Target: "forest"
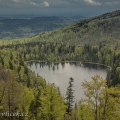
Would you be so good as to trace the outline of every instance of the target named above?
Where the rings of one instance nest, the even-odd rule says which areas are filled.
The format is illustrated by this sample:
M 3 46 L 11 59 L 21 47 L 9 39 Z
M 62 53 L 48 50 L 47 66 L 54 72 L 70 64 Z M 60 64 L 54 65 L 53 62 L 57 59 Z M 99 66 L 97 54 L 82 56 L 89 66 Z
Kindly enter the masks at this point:
M 106 44 L 102 41 L 95 44 L 84 43 L 76 45 L 77 41 L 72 44 L 66 40 L 66 42 L 58 41 L 56 36 L 52 35 L 53 30 L 50 35 L 53 36 L 56 41 L 42 40 L 50 37 L 42 35 L 26 38 L 15 39 L 9 40 L 0 40 L 0 120 L 119 120 L 120 118 L 120 44 L 119 39 L 116 43 L 116 41 L 119 37 L 118 35 L 113 45 L 112 43 Z M 60 88 L 55 85 L 55 83 L 48 83 L 39 75 L 36 76 L 27 66 L 27 62 L 30 61 L 45 62 L 49 63 L 72 62 L 76 62 L 78 61 L 84 63 L 84 62 L 100 64 L 107 66 L 109 68 L 106 79 L 104 79 L 99 75 L 95 75 L 91 77 L 91 81 L 83 80 L 82 85 L 84 92 L 84 98 L 74 102 L 74 92 L 73 88 L 74 84 L 74 79 L 70 75 L 68 86 L 66 90 L 66 95 L 64 98 L 60 92 Z M 110 18 L 110 13 L 109 13 L 99 17 L 96 17 L 100 19 Z M 117 16 L 119 22 L 119 11 L 116 12 L 111 14 L 111 18 Z M 44 33 L 48 35 L 48 32 Z M 88 19 L 84 22 L 89 21 Z
M 18 15 L 15 15 L 11 16 L 0 16 L 0 39 L 10 39 L 17 38 L 21 37 L 20 38 L 32 36 L 37 34 L 52 30 L 54 30 L 60 27 L 62 27 L 68 25 L 72 23 L 75 23 L 73 22 L 84 18 L 85 17 L 78 17 L 78 19 L 73 17 L 69 17 L 55 16 L 42 16 L 38 15 L 40 16 L 34 15 L 22 15 L 16 16 Z

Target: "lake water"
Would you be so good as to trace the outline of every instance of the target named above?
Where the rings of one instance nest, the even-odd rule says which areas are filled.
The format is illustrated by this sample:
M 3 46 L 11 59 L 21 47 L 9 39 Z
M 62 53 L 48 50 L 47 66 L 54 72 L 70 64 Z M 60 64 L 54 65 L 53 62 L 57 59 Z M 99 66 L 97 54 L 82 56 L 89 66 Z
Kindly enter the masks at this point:
M 29 62 L 31 63 L 27 63 L 29 68 L 37 75 L 38 74 L 43 77 L 46 81 L 46 82 L 53 83 L 54 83 L 60 88 L 61 94 L 65 96 L 67 90 L 69 79 L 71 76 L 74 80 L 74 88 L 73 86 L 74 92 L 75 100 L 78 100 L 82 98 L 83 96 L 83 91 L 81 86 L 81 82 L 85 80 L 91 80 L 91 77 L 97 74 L 101 75 L 101 77 L 106 78 L 107 74 L 107 68 L 103 66 L 99 65 L 91 64 L 82 64 L 79 62 L 70 62 L 62 63 L 56 64 L 58 63 L 53 63 L 49 64 L 44 62 L 39 63 L 37 62 Z

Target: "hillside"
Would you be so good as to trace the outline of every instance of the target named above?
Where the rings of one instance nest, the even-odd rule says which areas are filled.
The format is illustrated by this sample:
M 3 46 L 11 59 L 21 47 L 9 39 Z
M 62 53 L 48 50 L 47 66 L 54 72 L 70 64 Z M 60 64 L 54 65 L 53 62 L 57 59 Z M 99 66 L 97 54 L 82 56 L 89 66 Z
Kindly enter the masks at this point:
M 85 43 L 93 44 L 97 44 L 101 43 L 106 44 L 114 44 L 118 43 L 119 40 L 120 42 L 120 33 L 119 35 L 120 27 L 120 10 L 119 10 L 112 12 L 108 13 L 95 17 L 83 20 L 71 25 L 57 29 L 58 30 L 48 31 L 50 32 L 40 33 L 39 35 L 32 37 L 32 40 L 49 41 L 54 42 L 52 41 L 59 42 L 75 44 L 87 44 Z
M 4 40 L 0 40 L 0 114 L 0 120 L 53 120 L 82 120 L 80 119 L 89 120 L 95 120 L 99 119 L 110 120 L 120 120 L 120 41 L 120 37 L 119 33 L 120 29 L 120 11 L 114 11 L 116 12 L 109 13 L 96 17 L 87 19 L 76 23 L 66 27 L 55 30 L 30 37 Z M 35 68 L 37 68 L 37 63 L 41 61 L 44 62 L 46 67 L 52 67 L 55 71 L 54 66 L 59 63 L 63 64 L 64 69 L 64 63 L 69 61 L 77 64 L 77 60 L 80 63 L 90 63 L 94 63 L 96 67 L 100 64 L 103 65 L 108 66 L 106 80 L 102 79 L 100 75 L 96 75 L 91 77 L 91 81 L 83 80 L 81 86 L 84 91 L 84 97 L 80 99 L 76 100 L 74 98 L 74 76 L 70 76 L 68 86 L 65 95 L 61 94 L 60 88 L 53 83 L 50 78 L 48 83 L 43 77 L 42 79 L 41 73 L 37 75 L 29 69 L 27 65 L 27 61 L 36 61 Z M 67 79 L 62 76 L 61 82 L 64 84 Z M 108 43 L 113 45 L 116 44 L 115 46 L 107 46 Z M 57 77 L 52 78 L 57 81 Z M 77 45 L 81 43 L 86 45 Z M 39 65 L 38 67 L 43 67 L 43 65 Z M 87 72 L 90 72 L 91 67 Z M 74 107 L 74 100 L 76 105 Z M 65 75 L 67 73 L 63 71 Z M 92 45 L 86 43 L 91 43 Z M 98 44 L 100 45 L 93 45 Z
M 70 17 L 72 18 L 67 17 L 57 16 L 28 16 L 25 15 L 21 16 L 0 16 L 0 39 L 11 39 L 21 37 L 19 38 L 24 37 L 26 37 L 35 35 L 39 33 L 48 31 L 57 29 L 58 28 L 68 25 L 76 21 L 78 21 L 78 18 Z M 80 19 L 79 17 L 79 20 L 84 18 L 85 17 L 81 17 Z

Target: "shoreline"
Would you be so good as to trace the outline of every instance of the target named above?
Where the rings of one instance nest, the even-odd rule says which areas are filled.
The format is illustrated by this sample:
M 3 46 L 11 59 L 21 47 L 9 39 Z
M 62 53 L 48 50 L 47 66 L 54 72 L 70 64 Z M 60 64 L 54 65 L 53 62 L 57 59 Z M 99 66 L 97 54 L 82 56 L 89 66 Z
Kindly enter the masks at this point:
M 107 67 L 110 69 L 111 69 L 111 66 L 108 66 L 104 64 L 91 62 L 87 62 L 77 61 L 64 61 L 54 62 L 50 62 L 39 60 L 25 60 L 27 61 L 23 61 L 28 63 L 31 62 L 40 62 L 53 63 L 58 64 L 59 63 L 63 63 L 70 62 L 68 63 L 76 62 L 80 62 L 82 64 L 83 63 L 87 63 L 91 64 L 100 65 Z

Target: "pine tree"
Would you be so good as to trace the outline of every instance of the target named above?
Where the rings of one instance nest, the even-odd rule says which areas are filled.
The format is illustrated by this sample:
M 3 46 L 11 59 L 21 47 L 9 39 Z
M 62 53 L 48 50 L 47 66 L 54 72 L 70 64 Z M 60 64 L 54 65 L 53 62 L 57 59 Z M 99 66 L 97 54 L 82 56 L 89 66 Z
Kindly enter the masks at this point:
M 74 80 L 71 76 L 71 78 L 69 78 L 69 85 L 67 89 L 66 96 L 65 100 L 66 98 L 67 110 L 66 111 L 68 115 L 72 115 L 71 114 L 73 108 L 74 98 L 73 92 L 74 94 L 73 85 Z

